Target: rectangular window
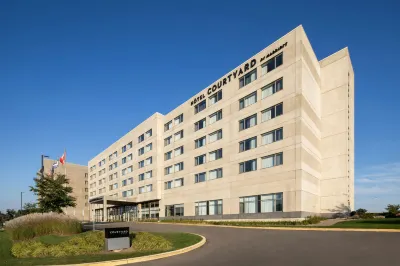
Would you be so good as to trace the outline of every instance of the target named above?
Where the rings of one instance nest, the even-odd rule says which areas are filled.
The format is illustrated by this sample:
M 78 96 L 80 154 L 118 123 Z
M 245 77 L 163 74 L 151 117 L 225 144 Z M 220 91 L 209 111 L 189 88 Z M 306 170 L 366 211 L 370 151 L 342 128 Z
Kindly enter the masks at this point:
M 239 152 L 241 152 L 256 148 L 257 146 L 257 137 L 253 137 L 248 139 L 247 139 L 243 141 L 239 142 Z
M 244 108 L 257 102 L 257 92 L 254 92 L 250 94 L 239 100 L 239 110 L 243 109 Z
M 264 157 L 261 159 L 262 163 L 262 168 L 269 168 L 275 166 L 282 165 L 283 163 L 283 153 L 281 152 L 282 153 L 278 153 Z
M 165 208 L 165 217 L 183 216 L 184 216 L 184 204 L 177 204 L 175 205 L 166 205 Z
M 262 116 L 262 122 L 264 122 L 272 119 L 283 114 L 283 103 L 280 103 L 265 110 L 261 112 Z
M 195 215 L 201 216 L 202 215 L 207 215 L 207 201 L 202 201 L 204 202 L 196 202 L 195 205 Z
M 146 186 L 146 192 L 151 192 L 152 190 L 152 184 L 150 184 Z
M 276 68 L 283 64 L 283 53 L 280 54 L 272 58 L 265 63 L 261 66 L 262 68 L 262 75 L 263 75 L 270 72 Z
M 151 129 L 149 130 L 145 133 L 145 135 L 146 139 L 151 137 L 152 135 L 152 129 Z
M 177 178 L 179 179 L 175 179 L 174 186 L 175 187 L 179 187 L 184 186 L 184 178 Z
M 246 161 L 239 164 L 239 173 L 243 173 L 257 170 L 257 159 L 253 159 L 253 160 Z
M 204 173 L 195 174 L 195 183 L 205 182 L 206 180 L 206 172 L 202 172 Z
M 132 141 L 128 143 L 127 146 L 127 150 L 131 148 L 132 148 Z
M 279 91 L 283 89 L 283 78 L 281 78 L 265 86 L 261 89 L 262 93 L 262 99 L 263 99 L 274 94 Z
M 165 161 L 171 159 L 172 157 L 172 151 L 170 151 L 164 154 L 164 159 Z
M 257 114 L 253 114 L 255 115 L 250 116 L 239 121 L 239 131 L 247 129 L 256 125 L 257 125 Z
M 182 171 L 184 169 L 184 165 L 183 162 L 182 162 L 175 164 L 174 168 L 174 172 Z
M 183 114 L 182 114 L 178 116 L 174 119 L 174 124 L 177 125 L 183 122 Z
M 262 144 L 265 145 L 278 141 L 283 139 L 283 128 L 280 128 L 263 134 L 262 137 Z
M 144 179 L 144 173 L 138 175 L 139 181 L 143 181 Z
M 195 141 L 195 148 L 199 148 L 203 146 L 205 146 L 206 142 L 206 138 L 205 136 L 200 138 L 196 140 Z
M 195 123 L 195 131 L 197 131 L 205 127 L 206 125 L 206 118 L 203 119 Z
M 239 79 L 239 88 L 241 88 L 256 80 L 257 78 L 257 70 L 255 69 L 247 74 L 243 77 Z
M 216 93 L 209 97 L 209 105 L 213 105 L 214 104 L 222 99 L 222 90 L 221 90 L 217 92 Z
M 133 184 L 133 177 L 131 177 L 127 179 L 127 183 L 128 185 Z
M 184 134 L 183 135 L 183 130 L 180 131 L 174 134 L 174 141 L 177 141 L 183 138 Z
M 206 109 L 206 100 L 203 100 L 203 101 L 199 103 L 196 105 L 195 105 L 194 109 L 195 107 L 195 114 L 197 114 L 197 113 L 202 111 L 202 110 Z
M 222 158 L 222 148 L 219 149 L 214 151 L 213 151 L 209 153 L 209 161 L 212 161 L 217 160 Z
M 122 169 L 122 175 L 123 177 L 126 173 L 127 169 L 125 168 L 126 169 Z
M 140 187 L 139 188 L 139 194 L 142 194 L 146 192 L 146 187 L 144 186 Z
M 140 142 L 144 141 L 145 137 L 143 133 L 142 136 L 141 134 L 138 138 L 138 143 L 142 143 Z
M 195 157 L 195 166 L 203 164 L 206 162 L 206 154 L 205 154 Z
M 144 178 L 147 179 L 153 178 L 152 177 L 152 170 L 149 171 L 144 174 Z
M 138 156 L 140 156 L 144 154 L 144 147 L 143 147 L 139 149 L 138 150 Z
M 164 131 L 167 131 L 171 129 L 172 127 L 172 121 L 167 122 L 164 126 Z
M 123 154 L 126 150 L 126 145 L 122 147 L 122 152 Z
M 172 181 L 168 181 L 164 183 L 164 189 L 166 190 L 174 188 L 173 187 L 173 179 Z
M 170 136 L 164 139 L 164 146 L 170 145 L 172 142 L 172 136 Z
M 195 202 L 195 214 L 196 216 L 207 215 L 221 215 L 222 213 L 222 200 L 213 200 L 209 201 Z
M 183 146 L 176 148 L 174 151 L 174 156 L 176 157 L 184 153 L 184 146 Z
M 254 196 L 240 197 L 239 201 L 240 213 L 256 213 L 279 212 L 283 211 L 283 193 L 275 193 L 271 194 L 260 195 Z
M 140 168 L 144 167 L 145 163 L 144 165 L 144 160 L 143 160 L 139 162 L 138 163 L 138 168 Z
M 152 157 L 147 157 L 149 158 L 145 159 L 145 166 L 152 164 Z
M 222 178 L 223 176 L 223 169 L 221 168 L 217 168 L 219 169 L 216 169 L 209 171 L 208 179 L 210 180 L 219 179 L 217 178 Z
M 222 110 L 220 110 L 214 113 L 209 116 L 209 124 L 212 124 L 222 119 Z
M 218 130 L 210 134 L 209 135 L 209 143 L 215 142 L 216 141 L 222 139 L 222 129 L 221 129 L 219 130 Z
M 164 171 L 165 172 L 165 176 L 166 175 L 173 173 L 173 166 L 168 166 L 170 167 L 166 167 Z
M 152 143 L 150 143 L 146 145 L 144 149 L 144 152 L 147 152 L 152 150 Z
M 127 158 L 125 157 L 123 158 L 122 159 L 122 164 L 125 164 L 127 162 Z

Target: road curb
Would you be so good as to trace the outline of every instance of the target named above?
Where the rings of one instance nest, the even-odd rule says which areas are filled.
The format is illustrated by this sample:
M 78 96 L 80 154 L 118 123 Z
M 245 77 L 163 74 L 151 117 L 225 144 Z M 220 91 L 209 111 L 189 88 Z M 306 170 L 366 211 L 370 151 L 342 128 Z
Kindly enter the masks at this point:
M 202 239 L 201 241 L 191 246 L 176 250 L 157 254 L 133 258 L 129 258 L 116 260 L 105 261 L 95 262 L 76 264 L 68 264 L 68 266 L 80 265 L 81 266 L 85 265 L 108 266 L 113 266 L 125 264 L 144 262 L 154 260 L 165 258 L 185 253 L 196 249 L 201 247 L 202 246 L 206 243 L 206 238 L 203 236 L 198 234 L 190 233 L 191 234 L 196 235 L 201 237 Z
M 136 223 L 141 224 L 150 224 L 169 225 L 167 224 L 174 225 L 199 226 L 213 227 L 230 228 L 246 229 L 271 230 L 275 230 L 298 231 L 323 231 L 330 232 L 328 231 L 337 232 L 381 232 L 400 233 L 400 229 L 374 229 L 352 228 L 326 228 L 304 227 L 298 227 L 300 228 L 292 227 L 255 227 L 237 226 L 221 225 L 199 224 L 176 223 L 171 223 L 149 222 L 144 222 L 140 223 L 136 222 Z

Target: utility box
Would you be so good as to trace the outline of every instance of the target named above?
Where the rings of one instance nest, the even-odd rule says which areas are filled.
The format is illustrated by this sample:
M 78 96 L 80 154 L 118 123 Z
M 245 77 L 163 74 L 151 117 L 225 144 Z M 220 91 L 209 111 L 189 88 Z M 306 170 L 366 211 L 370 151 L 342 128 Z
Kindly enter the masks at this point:
M 122 227 L 118 228 L 105 228 L 105 248 L 107 251 L 125 249 L 130 248 L 130 246 L 129 227 Z

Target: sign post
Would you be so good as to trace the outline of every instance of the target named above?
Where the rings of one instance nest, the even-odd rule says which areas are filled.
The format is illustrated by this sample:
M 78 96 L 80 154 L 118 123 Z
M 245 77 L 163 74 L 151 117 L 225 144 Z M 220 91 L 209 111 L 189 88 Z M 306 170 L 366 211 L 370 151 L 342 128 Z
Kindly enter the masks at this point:
M 130 248 L 129 227 L 122 227 L 118 228 L 105 228 L 105 247 L 107 251 L 124 249 L 129 248 Z

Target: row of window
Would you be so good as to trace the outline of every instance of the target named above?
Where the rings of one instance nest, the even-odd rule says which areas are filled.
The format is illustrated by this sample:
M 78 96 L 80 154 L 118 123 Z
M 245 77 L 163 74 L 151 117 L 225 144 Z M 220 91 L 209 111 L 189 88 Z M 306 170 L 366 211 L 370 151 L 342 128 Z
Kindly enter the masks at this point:
M 217 168 L 219 169 L 210 170 L 208 173 L 208 180 L 212 180 L 220 178 L 224 177 L 223 176 L 223 169 L 221 168 Z M 201 173 L 195 174 L 194 182 L 197 183 L 205 182 L 207 179 L 207 172 L 203 172 Z
M 283 139 L 283 128 L 279 128 L 268 132 L 261 135 L 261 143 L 262 145 L 266 145 Z M 240 142 L 239 143 L 239 152 L 243 152 L 257 147 L 257 135 L 253 137 L 249 138 Z
M 180 115 L 176 117 L 172 120 L 168 122 L 165 124 L 164 125 L 164 132 L 165 132 L 171 129 L 173 125 L 178 125 L 183 122 L 183 114 L 180 114 Z
M 212 143 L 218 140 L 222 139 L 223 135 L 222 133 L 222 129 L 215 131 L 209 134 L 209 143 Z M 195 140 L 195 147 L 196 149 L 202 147 L 206 145 L 206 136 L 204 136 Z
M 140 143 L 144 141 L 146 139 L 150 138 L 152 135 L 152 129 L 151 129 L 147 131 L 146 132 L 138 137 L 138 143 Z
M 283 163 L 283 154 L 282 152 L 270 155 L 261 158 L 261 167 L 262 169 L 276 166 L 284 164 Z M 244 173 L 254 171 L 258 170 L 257 169 L 257 159 L 254 159 L 239 163 L 239 173 Z
M 212 161 L 217 160 L 222 158 L 222 148 L 216 150 L 215 151 L 209 152 L 209 161 Z M 195 159 L 195 166 L 200 165 L 206 163 L 206 154 L 201 154 L 203 155 L 196 156 Z
M 279 193 L 276 193 L 242 197 L 239 198 L 239 210 L 240 214 L 262 213 L 279 212 L 283 212 L 283 192 Z M 195 216 L 218 215 L 223 215 L 223 199 L 219 199 L 215 200 L 203 201 L 195 202 Z M 177 204 L 173 205 L 165 205 L 165 217 L 184 216 L 184 204 Z
M 173 153 L 175 158 L 176 157 L 184 153 L 184 146 L 179 146 L 181 147 L 175 148 L 172 152 L 172 150 L 170 151 L 165 153 L 164 155 L 164 159 L 165 161 L 168 160 L 172 158 L 172 155 Z M 174 153 L 173 152 L 174 150 Z
M 178 163 L 177 164 L 166 167 L 165 166 L 164 173 L 165 175 L 172 174 L 172 173 L 182 171 L 184 168 L 184 163 L 182 162 Z
M 164 146 L 166 146 L 172 143 L 173 140 L 176 141 L 177 141 L 183 138 L 184 134 L 183 135 L 183 130 L 180 130 L 180 131 L 164 139 Z M 174 136 L 174 139 L 173 138 Z
M 261 122 L 265 122 L 283 114 L 283 103 L 279 103 L 279 104 L 273 106 L 266 109 L 261 112 Z M 240 120 L 239 123 L 239 131 L 241 131 L 257 125 L 257 113 Z
M 145 146 L 139 149 L 138 150 L 138 156 L 140 156 L 147 152 L 152 150 L 152 143 L 150 143 Z
M 147 193 L 152 191 L 152 184 L 148 184 L 150 185 L 143 186 L 138 189 L 139 194 L 142 194 Z M 133 196 L 135 194 L 135 190 L 133 189 L 128 189 L 130 190 L 122 191 L 122 196 L 123 198 Z
M 164 189 L 166 190 L 178 187 L 184 186 L 184 178 L 179 178 L 177 179 L 164 182 Z
M 261 89 L 261 95 L 262 99 L 263 99 L 283 89 L 283 78 L 281 78 L 262 88 Z M 250 94 L 244 97 L 239 100 L 239 110 L 240 110 L 249 106 L 257 102 L 257 91 L 255 91 Z

